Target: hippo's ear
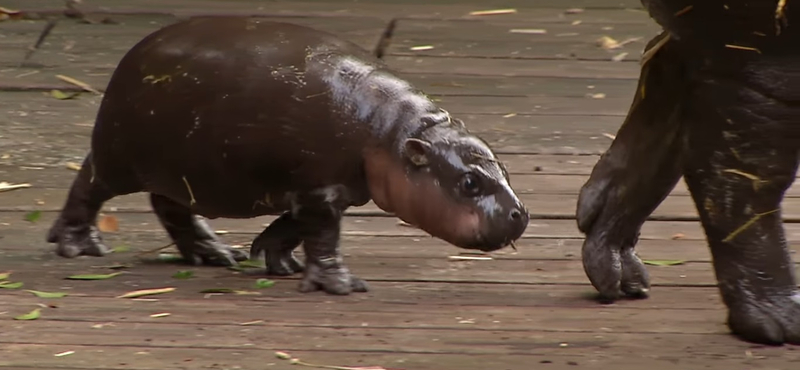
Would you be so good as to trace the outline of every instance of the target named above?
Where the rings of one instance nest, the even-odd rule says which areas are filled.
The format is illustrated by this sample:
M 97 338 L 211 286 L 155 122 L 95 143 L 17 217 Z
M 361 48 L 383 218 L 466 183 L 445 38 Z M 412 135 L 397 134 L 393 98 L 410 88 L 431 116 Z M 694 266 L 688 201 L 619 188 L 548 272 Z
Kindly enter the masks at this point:
M 414 165 L 419 166 L 425 166 L 429 164 L 428 155 L 431 147 L 431 143 L 427 141 L 415 138 L 410 138 L 405 140 L 405 155 Z

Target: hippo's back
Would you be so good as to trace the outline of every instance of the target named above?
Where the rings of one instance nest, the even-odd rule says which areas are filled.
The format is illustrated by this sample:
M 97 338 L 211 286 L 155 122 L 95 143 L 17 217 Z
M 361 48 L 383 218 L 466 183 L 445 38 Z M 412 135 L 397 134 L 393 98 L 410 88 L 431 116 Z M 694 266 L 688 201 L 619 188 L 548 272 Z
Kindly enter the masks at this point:
M 182 177 L 187 177 L 203 188 L 194 192 L 236 191 L 247 199 L 268 189 L 282 191 L 340 181 L 356 176 L 362 148 L 358 143 L 368 131 L 356 122 L 348 122 L 331 99 L 326 75 L 333 73 L 339 59 L 344 56 L 379 64 L 366 50 L 328 33 L 296 25 L 242 17 L 201 17 L 169 25 L 145 37 L 122 58 L 110 81 L 99 112 L 92 139 L 92 149 L 99 177 L 113 183 L 112 177 L 124 178 L 129 183 L 133 177 L 147 191 L 177 197 L 186 192 Z M 132 176 L 115 176 L 123 168 L 131 169 Z

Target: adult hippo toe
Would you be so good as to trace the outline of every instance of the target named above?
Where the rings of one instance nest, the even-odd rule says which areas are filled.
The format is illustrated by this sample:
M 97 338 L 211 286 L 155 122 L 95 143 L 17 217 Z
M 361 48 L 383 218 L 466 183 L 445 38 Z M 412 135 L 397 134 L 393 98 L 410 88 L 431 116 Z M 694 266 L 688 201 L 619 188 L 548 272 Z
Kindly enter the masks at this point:
M 110 81 L 98 113 L 92 137 L 91 150 L 72 185 L 66 203 L 48 236 L 61 256 L 102 255 L 107 252 L 94 223 L 102 204 L 115 196 L 148 191 L 154 211 L 184 258 L 191 263 L 231 265 L 248 256 L 223 245 L 200 217 L 247 218 L 270 214 L 279 216 L 252 242 L 251 257 L 265 254 L 268 274 L 284 276 L 305 271 L 299 290 L 306 292 L 322 289 L 335 295 L 367 290 L 366 283 L 350 274 L 339 253 L 340 227 L 343 212 L 349 207 L 363 205 L 372 199 L 377 206 L 458 247 L 489 251 L 503 248 L 521 236 L 528 223 L 528 213 L 509 184 L 508 173 L 485 142 L 469 133 L 463 122 L 443 110 L 407 82 L 393 75 L 379 59 L 357 46 L 324 32 L 295 25 L 242 17 L 199 17 L 167 26 L 145 37 L 122 58 Z M 305 265 L 294 259 L 293 250 L 303 244 Z
M 650 285 L 645 267 L 633 251 L 641 228 L 647 216 L 661 203 L 683 175 L 696 206 L 709 245 L 722 299 L 728 310 L 729 329 L 745 340 L 767 344 L 800 343 L 800 298 L 795 277 L 795 267 L 788 253 L 781 216 L 781 201 L 796 175 L 800 145 L 800 27 L 800 7 L 782 0 L 732 1 L 642 0 L 652 17 L 665 28 L 663 33 L 652 40 L 645 49 L 639 85 L 627 117 L 610 148 L 604 153 L 581 191 L 577 209 L 578 228 L 587 235 L 583 248 L 584 269 L 592 283 L 606 299 L 614 300 L 620 295 L 647 296 Z

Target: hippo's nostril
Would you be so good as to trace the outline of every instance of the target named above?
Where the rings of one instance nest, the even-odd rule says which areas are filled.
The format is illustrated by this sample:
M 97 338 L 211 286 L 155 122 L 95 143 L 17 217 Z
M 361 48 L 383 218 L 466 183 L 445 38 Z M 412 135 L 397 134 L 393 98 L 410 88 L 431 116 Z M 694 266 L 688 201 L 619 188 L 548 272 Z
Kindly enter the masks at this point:
M 515 209 L 511 211 L 510 215 L 510 219 L 513 221 L 519 221 L 522 216 L 522 213 L 517 209 Z

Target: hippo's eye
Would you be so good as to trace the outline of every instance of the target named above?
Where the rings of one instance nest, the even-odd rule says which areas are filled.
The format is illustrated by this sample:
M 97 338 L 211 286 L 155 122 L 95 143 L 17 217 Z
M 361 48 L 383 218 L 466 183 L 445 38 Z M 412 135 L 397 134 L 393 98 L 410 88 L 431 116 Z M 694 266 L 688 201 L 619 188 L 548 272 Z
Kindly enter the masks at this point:
M 481 193 L 480 179 L 474 174 L 472 173 L 467 173 L 462 177 L 460 185 L 462 191 L 465 195 L 470 196 L 475 196 Z

